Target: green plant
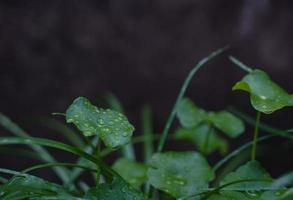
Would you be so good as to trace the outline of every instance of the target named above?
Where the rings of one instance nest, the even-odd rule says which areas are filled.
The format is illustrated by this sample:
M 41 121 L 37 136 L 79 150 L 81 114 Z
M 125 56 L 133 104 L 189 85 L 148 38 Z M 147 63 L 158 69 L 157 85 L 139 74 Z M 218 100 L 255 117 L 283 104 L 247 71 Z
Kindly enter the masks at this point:
M 86 97 L 77 97 L 66 111 L 65 115 L 67 123 L 74 125 L 81 133 L 53 120 L 45 120 L 44 123 L 65 136 L 72 145 L 46 139 L 31 137 L 15 123 L 0 113 L 0 124 L 17 137 L 0 137 L 0 145 L 24 144 L 29 146 L 32 150 L 26 150 L 8 147 L 3 151 L 20 153 L 25 156 L 40 160 L 42 163 L 23 170 L 21 172 L 0 168 L 0 198 L 4 200 L 18 200 L 22 199 L 39 200 L 64 199 L 89 200 L 93 199 L 114 200 L 176 199 L 185 200 L 191 199 L 222 200 L 247 200 L 251 199 L 266 200 L 285 200 L 292 199 L 292 172 L 274 180 L 256 159 L 256 152 L 257 142 L 265 141 L 279 135 L 292 140 L 292 131 L 284 131 L 270 127 L 260 121 L 260 113 L 269 114 L 284 107 L 293 105 L 293 97 L 272 81 L 266 73 L 260 70 L 253 70 L 242 63 L 234 57 L 230 57 L 231 61 L 249 73 L 243 79 L 234 85 L 233 90 L 243 90 L 249 93 L 252 106 L 257 110 L 257 118 L 255 122 L 249 116 L 234 109 L 215 111 L 207 111 L 195 105 L 192 101 L 184 96 L 190 81 L 197 71 L 207 62 L 224 51 L 225 47 L 214 52 L 199 62 L 190 72 L 181 89 L 162 134 L 155 134 L 152 123 L 152 113 L 148 106 L 144 107 L 142 114 L 143 135 L 133 137 L 134 128 L 124 114 L 120 102 L 112 95 L 107 95 L 106 99 L 112 109 L 106 109 L 94 106 Z M 255 126 L 253 140 L 239 147 L 228 154 L 228 138 L 235 138 L 245 133 L 244 121 Z M 178 140 L 187 140 L 194 144 L 197 151 L 162 151 L 167 139 Z M 66 163 L 58 162 L 45 147 L 54 148 L 80 156 L 76 163 Z M 33 175 L 33 171 L 43 168 L 51 168 L 61 180 L 62 184 L 53 183 Z M 136 158 L 133 144 L 143 142 L 144 161 L 140 163 Z M 121 151 L 121 157 L 115 161 L 111 167 L 104 162 L 104 157 L 115 151 Z M 224 157 L 211 167 L 207 159 L 208 155 L 218 152 Z M 83 173 L 91 173 L 95 182 L 93 186 L 78 178 Z M 180 125 L 173 134 L 169 135 L 172 123 L 177 115 Z M 252 146 L 251 160 L 243 164 L 246 158 L 241 155 Z M 270 134 L 258 138 L 259 129 Z M 159 143 L 156 152 L 154 147 L 156 139 Z

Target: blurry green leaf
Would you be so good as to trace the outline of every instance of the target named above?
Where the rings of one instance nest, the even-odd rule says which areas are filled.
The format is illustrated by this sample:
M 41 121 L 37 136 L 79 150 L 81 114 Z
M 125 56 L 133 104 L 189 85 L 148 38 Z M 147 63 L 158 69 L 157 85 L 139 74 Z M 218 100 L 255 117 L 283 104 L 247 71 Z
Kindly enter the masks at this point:
M 177 129 L 175 133 L 176 138 L 181 139 L 187 140 L 191 142 L 196 145 L 196 146 L 200 152 L 204 152 L 207 155 L 212 153 L 215 151 L 219 151 L 222 155 L 226 153 L 228 149 L 228 144 L 226 140 L 219 137 L 214 129 L 207 124 L 202 124 L 192 129 L 187 129 L 181 128 Z
M 181 124 L 184 128 L 191 128 L 196 126 L 200 123 L 205 119 L 205 111 L 201 109 L 200 109 L 188 98 L 183 98 L 179 103 L 176 110 L 177 111 L 177 115 Z
M 112 148 L 116 148 L 126 144 L 130 141 L 134 128 L 123 114 L 113 110 L 107 109 L 98 108 L 91 104 L 86 98 L 82 97 L 78 97 L 69 107 L 66 112 L 66 119 L 68 123 L 74 123 L 81 132 L 86 136 L 98 135 L 103 141 L 107 147 Z
M 247 75 L 240 81 L 233 86 L 233 90 L 243 90 L 250 93 L 250 100 L 253 107 L 257 110 L 264 113 L 269 114 L 273 112 L 286 106 L 293 106 L 293 95 L 288 94 L 286 91 L 270 79 L 270 77 L 263 71 L 256 69 Z
M 207 199 L 210 200 L 250 200 L 252 199 L 248 197 L 244 194 L 240 192 L 236 192 L 232 191 L 226 192 L 227 191 L 219 193 L 218 194 L 214 194 Z
M 119 158 L 114 164 L 112 168 L 123 178 L 129 183 L 134 186 L 137 187 L 141 186 L 146 180 L 146 178 L 147 166 L 143 164 L 137 162 L 126 158 Z
M 209 115 L 209 119 L 213 124 L 216 127 L 224 133 L 230 137 L 233 138 L 237 137 L 243 133 L 245 128 L 243 122 L 238 118 L 232 114 L 226 111 L 222 111 L 218 112 L 210 112 Z
M 292 187 L 286 191 L 282 196 L 281 200 L 292 200 L 293 198 L 293 187 Z
M 280 196 L 278 192 L 267 191 L 265 192 L 260 192 L 248 191 L 244 192 L 228 191 L 224 191 L 217 194 L 213 194 L 212 196 L 207 199 L 210 200 L 252 200 L 250 199 L 257 200 L 280 200 Z
M 85 196 L 85 200 L 147 200 L 147 199 L 144 194 L 133 188 L 127 185 L 127 183 L 120 178 L 118 177 L 114 177 L 112 183 L 105 183 L 101 184 L 96 187 L 89 190 Z
M 150 167 L 148 170 L 147 174 L 149 181 L 154 187 L 172 195 L 173 197 L 177 198 L 190 195 L 202 189 L 208 188 L 208 182 L 214 179 L 214 173 L 207 162 L 204 157 L 199 154 L 195 152 L 167 152 L 163 153 L 155 153 L 150 161 Z
M 244 165 L 240 166 L 235 172 L 232 172 L 228 174 L 224 177 L 223 181 L 221 181 L 220 185 L 224 185 L 232 182 L 250 179 L 252 180 L 256 180 L 257 181 L 248 182 L 244 182 L 238 183 L 225 187 L 225 189 L 244 190 L 265 190 L 270 188 L 273 180 L 269 174 L 263 169 L 258 161 L 249 161 Z
M 66 190 L 59 185 L 49 182 L 37 177 L 31 175 L 23 174 L 24 175 L 19 175 L 15 176 L 12 178 L 6 183 L 0 186 L 0 191 L 4 192 L 3 198 L 8 198 L 9 195 L 9 199 L 18 199 L 19 196 L 40 196 L 44 195 L 49 196 L 64 195 L 71 196 Z

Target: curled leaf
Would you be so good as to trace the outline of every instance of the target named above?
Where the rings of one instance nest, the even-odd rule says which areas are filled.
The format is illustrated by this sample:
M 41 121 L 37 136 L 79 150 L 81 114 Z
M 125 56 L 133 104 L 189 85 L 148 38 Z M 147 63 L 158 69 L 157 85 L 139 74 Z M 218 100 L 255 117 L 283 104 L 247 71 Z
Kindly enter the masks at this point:
M 232 89 L 235 90 L 242 90 L 250 93 L 250 100 L 253 107 L 258 111 L 268 114 L 272 113 L 275 111 L 287 106 L 293 106 L 293 95 L 288 93 L 282 88 L 274 82 L 271 79 L 264 71 L 256 69 L 251 72 L 247 75 L 240 81 L 235 84 Z
M 72 123 L 86 136 L 98 135 L 103 141 L 107 147 L 112 148 L 116 148 L 126 144 L 130 141 L 134 128 L 129 122 L 127 118 L 122 114 L 116 111 L 109 109 L 98 108 L 91 104 L 89 100 L 83 97 L 77 97 L 74 101 L 69 107 L 66 112 L 66 119 L 67 123 Z

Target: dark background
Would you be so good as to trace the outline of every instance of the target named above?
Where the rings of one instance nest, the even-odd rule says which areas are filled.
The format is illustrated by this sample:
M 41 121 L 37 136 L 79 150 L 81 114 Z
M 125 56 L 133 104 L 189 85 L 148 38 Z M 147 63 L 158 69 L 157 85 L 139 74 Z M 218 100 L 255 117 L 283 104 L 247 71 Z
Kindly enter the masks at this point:
M 122 102 L 131 122 L 140 130 L 140 108 L 147 103 L 153 107 L 156 131 L 160 132 L 175 100 L 184 78 L 197 61 L 219 47 L 230 44 L 231 49 L 201 69 L 191 84 L 187 93 L 197 104 L 208 110 L 219 110 L 231 105 L 254 115 L 249 103 L 247 94 L 231 91 L 231 86 L 245 74 L 228 61 L 227 56 L 231 54 L 237 57 L 249 66 L 260 68 L 268 72 L 274 80 L 288 91 L 293 92 L 292 74 L 293 52 L 293 2 L 289 0 L 237 0 L 123 0 L 61 1 L 55 0 L 45 1 L 33 0 L 29 1 L 1 0 L 0 8 L 0 111 L 18 123 L 34 136 L 53 137 L 50 132 L 41 128 L 36 119 L 49 115 L 53 112 L 63 112 L 76 96 L 85 96 L 93 101 L 106 92 L 114 93 Z M 292 169 L 292 145 L 286 146 L 286 140 L 277 140 L 269 152 L 265 158 L 264 164 L 275 176 Z M 264 121 L 282 129 L 293 128 L 293 116 L 292 107 L 265 117 Z M 27 161 L 9 159 L 1 154 L 0 166 L 20 169 L 28 165 Z M 248 129 L 247 134 L 231 145 L 235 146 L 249 140 L 251 136 L 251 129 Z M 4 136 L 7 132 L 1 129 Z

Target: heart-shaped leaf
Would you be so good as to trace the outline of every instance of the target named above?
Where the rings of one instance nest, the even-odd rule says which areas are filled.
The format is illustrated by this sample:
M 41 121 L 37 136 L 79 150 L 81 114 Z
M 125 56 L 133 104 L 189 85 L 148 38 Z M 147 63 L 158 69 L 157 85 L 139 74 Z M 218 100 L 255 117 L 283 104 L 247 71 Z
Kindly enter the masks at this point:
M 179 103 L 176 110 L 178 118 L 181 124 L 184 128 L 191 128 L 196 126 L 204 120 L 206 116 L 205 111 L 199 108 L 188 98 L 183 98 Z
M 208 184 L 214 177 L 214 173 L 205 158 L 198 153 L 194 152 L 166 152 L 162 153 L 158 153 L 154 154 L 150 161 L 150 167 L 148 170 L 147 174 L 149 181 L 154 187 L 166 192 L 176 198 L 188 196 L 204 189 L 208 188 Z
M 219 112 L 209 112 L 209 119 L 213 124 L 216 127 L 224 133 L 230 137 L 233 138 L 237 137 L 243 133 L 245 128 L 244 123 L 238 118 L 229 112 L 225 111 L 221 111 Z
M 228 149 L 228 144 L 226 140 L 218 136 L 216 132 L 210 125 L 206 124 L 202 124 L 192 129 L 188 129 L 180 128 L 176 130 L 175 135 L 177 139 L 182 139 L 187 140 L 195 144 L 199 151 L 206 155 L 213 153 L 215 151 L 219 151 L 222 155 L 226 153 Z
M 85 200 L 147 200 L 147 199 L 144 194 L 133 188 L 128 185 L 125 181 L 118 177 L 114 177 L 112 182 L 110 183 L 105 183 L 101 184 L 96 187 L 89 190 L 85 196 Z
M 116 111 L 109 109 L 98 108 L 90 103 L 86 98 L 82 97 L 78 97 L 69 107 L 66 112 L 66 119 L 68 123 L 72 123 L 76 125 L 79 130 L 86 136 L 98 135 L 103 141 L 107 147 L 112 148 L 116 148 L 126 144 L 130 141 L 134 128 L 129 122 L 127 118 L 122 114 Z
M 129 183 L 135 187 L 139 187 L 140 186 L 145 182 L 147 178 L 146 176 L 147 170 L 147 166 L 141 163 L 125 158 L 119 158 L 114 164 L 112 168 L 123 178 Z
M 246 180 L 256 180 L 254 181 L 250 181 L 233 184 L 226 187 L 224 188 L 226 189 L 241 190 L 264 190 L 269 189 L 271 188 L 272 180 L 271 176 L 267 173 L 265 169 L 263 169 L 258 161 L 249 161 L 244 165 L 240 166 L 235 172 L 232 172 L 228 174 L 224 177 L 223 181 L 221 181 L 220 185 L 223 185 L 237 181 Z
M 282 88 L 274 82 L 271 79 L 264 71 L 256 69 L 251 72 L 233 86 L 233 90 L 242 90 L 248 92 L 250 95 L 250 100 L 252 105 L 256 110 L 264 113 L 269 114 L 286 106 L 293 106 L 293 95 L 288 93 Z

